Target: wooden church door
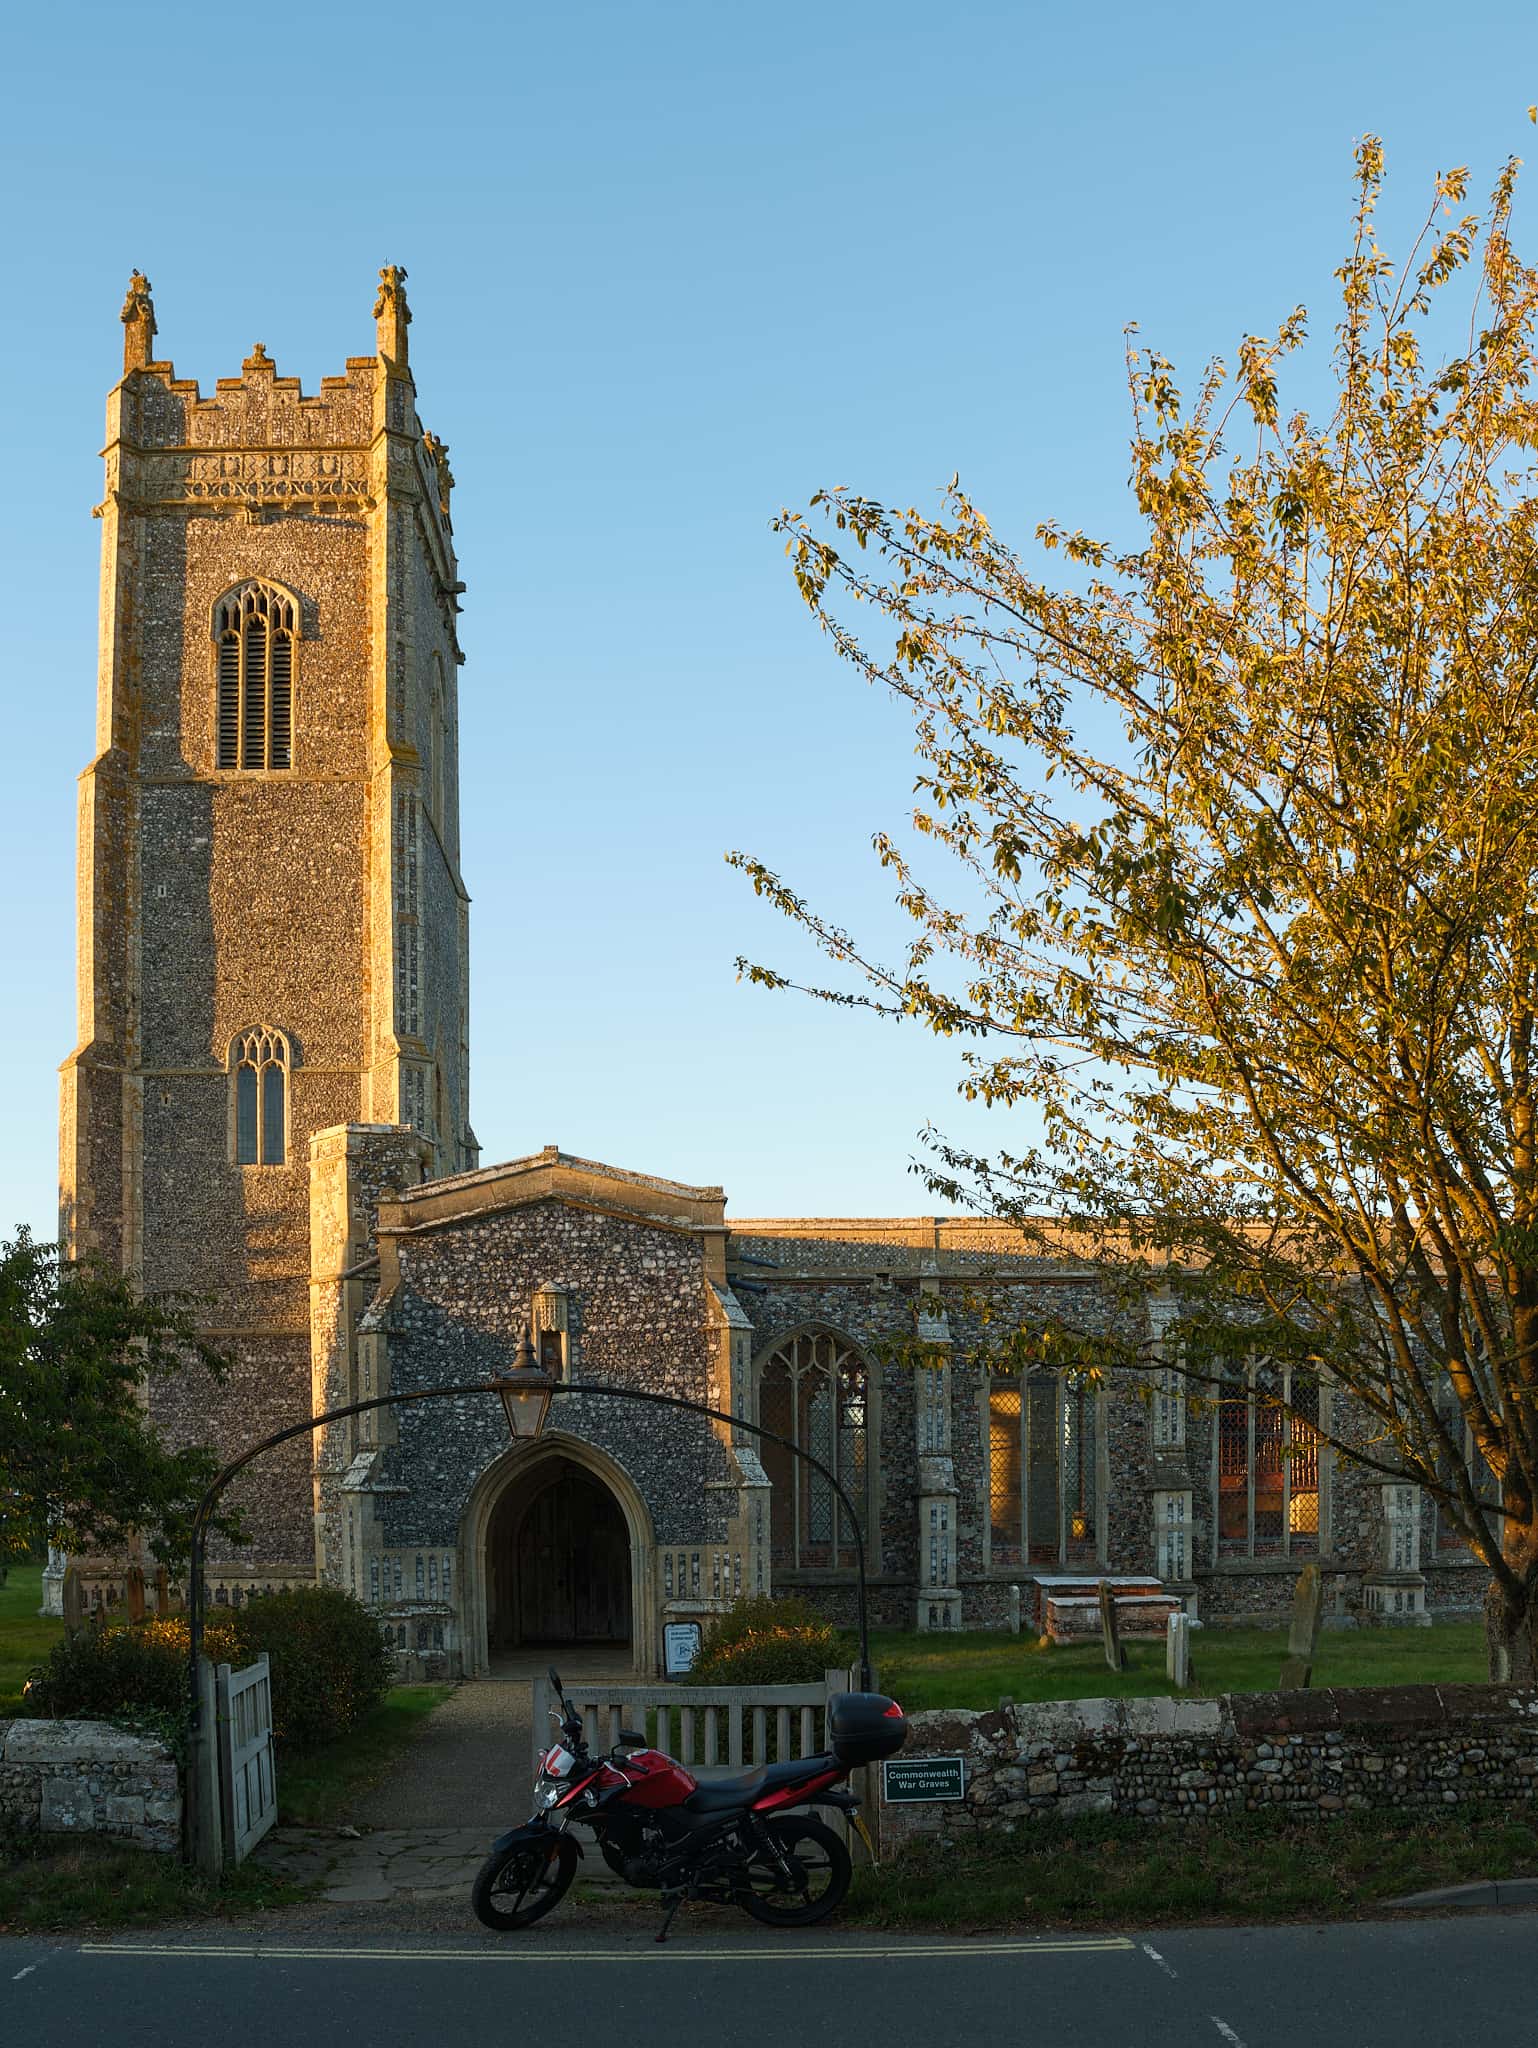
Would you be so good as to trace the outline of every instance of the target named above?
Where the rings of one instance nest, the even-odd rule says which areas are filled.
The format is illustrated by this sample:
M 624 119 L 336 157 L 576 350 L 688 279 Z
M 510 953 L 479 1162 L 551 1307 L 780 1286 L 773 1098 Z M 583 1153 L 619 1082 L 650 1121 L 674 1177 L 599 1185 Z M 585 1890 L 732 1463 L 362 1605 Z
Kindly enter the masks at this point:
M 523 1643 L 627 1640 L 631 1634 L 629 1534 L 617 1503 L 605 1486 L 574 1469 L 542 1490 L 529 1505 L 519 1531 L 517 1547 L 519 1634 Z

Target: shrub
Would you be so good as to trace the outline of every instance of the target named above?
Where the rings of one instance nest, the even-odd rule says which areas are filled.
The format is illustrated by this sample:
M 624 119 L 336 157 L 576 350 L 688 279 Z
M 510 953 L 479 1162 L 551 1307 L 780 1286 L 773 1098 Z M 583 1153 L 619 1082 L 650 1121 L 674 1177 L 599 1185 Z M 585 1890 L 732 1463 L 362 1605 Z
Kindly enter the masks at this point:
M 50 1717 L 110 1718 L 145 1713 L 184 1716 L 189 1708 L 187 1625 L 181 1618 L 147 1621 L 137 1626 L 87 1627 L 55 1643 L 44 1668 L 28 1682 L 25 1692 L 26 1710 Z M 235 1660 L 240 1654 L 233 1632 L 222 1619 L 205 1631 L 206 1652 L 214 1662 Z
M 703 1630 L 701 1649 L 686 1682 L 721 1684 L 799 1683 L 820 1680 L 828 1669 L 849 1665 L 853 1644 L 804 1600 L 745 1595 L 724 1614 L 712 1619 Z
M 247 1662 L 264 1650 L 271 1659 L 275 1737 L 282 1746 L 311 1748 L 346 1733 L 382 1699 L 392 1676 L 392 1661 L 376 1619 L 353 1596 L 339 1588 L 315 1585 L 260 1598 L 231 1615 L 229 1625 Z
M 821 1680 L 828 1669 L 849 1666 L 851 1644 L 827 1623 L 806 1625 L 751 1631 L 733 1644 L 697 1659 L 685 1682 L 740 1685 L 794 1683 Z
M 340 1589 L 322 1586 L 297 1589 L 261 1598 L 238 1610 L 219 1609 L 204 1629 L 204 1651 L 211 1662 L 243 1667 L 264 1650 L 270 1656 L 275 1740 L 283 1747 L 309 1748 L 347 1733 L 382 1697 L 390 1681 L 391 1660 L 377 1623 L 361 1604 Z M 46 1667 L 26 1689 L 27 1706 L 49 1716 L 116 1717 L 145 1712 L 180 1715 L 187 1709 L 188 1624 L 183 1616 L 128 1626 L 86 1629 L 55 1644 Z
M 749 1594 L 740 1596 L 726 1611 L 707 1620 L 703 1628 L 700 1655 L 704 1657 L 734 1646 L 750 1635 L 781 1628 L 822 1627 L 825 1619 L 808 1601 L 800 1598 Z

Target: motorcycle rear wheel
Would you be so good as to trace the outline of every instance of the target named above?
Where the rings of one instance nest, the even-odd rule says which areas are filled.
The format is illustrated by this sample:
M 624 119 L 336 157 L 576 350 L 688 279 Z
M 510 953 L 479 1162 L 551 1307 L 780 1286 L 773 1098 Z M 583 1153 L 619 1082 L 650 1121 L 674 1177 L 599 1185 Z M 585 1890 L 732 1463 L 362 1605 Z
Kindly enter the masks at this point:
M 817 1817 L 797 1814 L 768 1820 L 765 1825 L 780 1851 L 805 1883 L 791 1887 L 763 1850 L 752 1859 L 738 1880 L 737 1903 L 749 1915 L 770 1926 L 795 1927 L 817 1924 L 836 1910 L 847 1894 L 852 1873 L 848 1852 L 840 1838 Z
M 529 1926 L 553 1909 L 571 1885 L 578 1861 L 577 1846 L 563 1834 L 544 1842 L 522 1843 L 488 1857 L 473 1881 L 471 1896 L 473 1910 L 482 1924 L 498 1932 L 516 1931 Z

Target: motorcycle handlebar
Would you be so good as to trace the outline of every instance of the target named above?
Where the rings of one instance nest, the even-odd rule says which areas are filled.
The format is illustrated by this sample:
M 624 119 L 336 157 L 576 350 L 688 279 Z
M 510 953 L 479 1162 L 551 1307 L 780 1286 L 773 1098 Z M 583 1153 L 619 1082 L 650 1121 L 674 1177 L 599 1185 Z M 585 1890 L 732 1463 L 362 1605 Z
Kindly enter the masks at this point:
M 550 1720 L 561 1732 L 574 1754 L 584 1756 L 588 1753 L 583 1735 L 583 1726 L 581 1716 L 569 1709 L 564 1715 L 552 1709 L 548 1711 Z

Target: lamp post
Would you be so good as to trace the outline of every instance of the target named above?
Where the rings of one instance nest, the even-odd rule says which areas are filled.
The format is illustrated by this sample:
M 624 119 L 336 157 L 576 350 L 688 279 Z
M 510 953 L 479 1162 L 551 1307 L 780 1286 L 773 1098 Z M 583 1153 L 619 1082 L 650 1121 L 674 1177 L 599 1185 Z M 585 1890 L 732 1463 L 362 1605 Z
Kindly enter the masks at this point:
M 812 1467 L 831 1486 L 844 1511 L 855 1540 L 861 1690 L 872 1690 L 868 1632 L 868 1603 L 863 1533 L 852 1502 L 835 1473 L 808 1451 L 785 1436 L 743 1418 L 682 1397 L 604 1384 L 557 1381 L 538 1365 L 525 1324 L 516 1366 L 488 1380 L 388 1394 L 340 1406 L 270 1435 L 243 1451 L 217 1474 L 194 1513 L 189 1552 L 189 1699 L 195 1720 L 198 1712 L 198 1671 L 205 1619 L 204 1554 L 208 1526 L 223 1491 L 242 1470 L 267 1450 L 337 1421 L 383 1408 L 479 1394 L 496 1394 L 502 1404 L 510 1435 L 515 1442 L 536 1440 L 542 1433 L 553 1399 L 563 1396 L 621 1400 L 674 1409 L 723 1422 L 754 1437 L 776 1443 Z

